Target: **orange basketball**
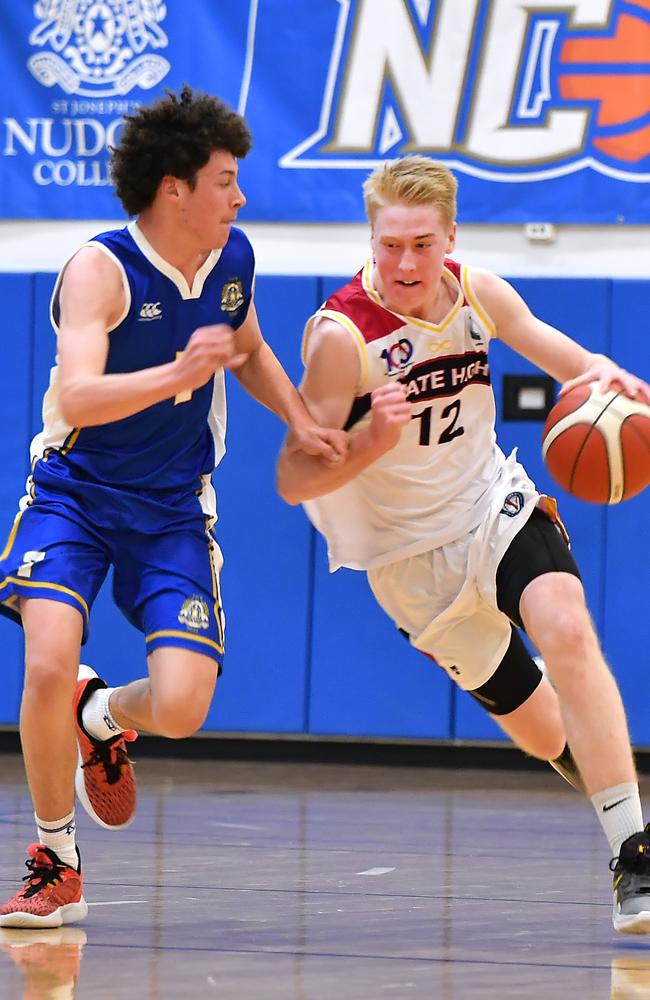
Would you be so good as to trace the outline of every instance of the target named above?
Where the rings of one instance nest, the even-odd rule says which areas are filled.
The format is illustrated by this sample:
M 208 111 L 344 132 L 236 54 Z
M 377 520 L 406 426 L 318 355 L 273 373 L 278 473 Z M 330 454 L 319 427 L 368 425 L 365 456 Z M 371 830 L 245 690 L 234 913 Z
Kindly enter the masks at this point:
M 638 494 L 650 483 L 650 405 L 629 398 L 617 391 L 599 392 L 595 383 L 574 388 L 559 400 L 548 415 L 543 432 L 542 454 L 548 470 L 562 488 L 581 499 L 594 503 L 614 504 Z

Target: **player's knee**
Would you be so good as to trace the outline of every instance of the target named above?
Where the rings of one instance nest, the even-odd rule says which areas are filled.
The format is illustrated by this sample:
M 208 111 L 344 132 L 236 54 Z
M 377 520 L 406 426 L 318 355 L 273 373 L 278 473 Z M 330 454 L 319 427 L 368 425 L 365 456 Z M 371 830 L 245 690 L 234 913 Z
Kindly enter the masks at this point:
M 586 659 L 598 644 L 587 613 L 583 607 L 559 607 L 556 611 L 540 642 L 540 649 L 543 658 L 552 672 L 554 662 L 565 660 L 578 664 Z
M 26 657 L 24 689 L 28 695 L 50 702 L 61 699 L 71 699 L 73 694 L 76 681 L 76 672 L 73 667 L 63 656 L 59 656 L 54 652 L 36 653 Z
M 181 739 L 193 735 L 204 723 L 212 701 L 217 677 L 217 667 L 212 661 L 200 662 L 191 659 L 179 659 L 168 657 L 164 665 L 166 669 L 155 669 L 151 674 L 150 680 L 151 700 L 151 710 L 157 734 L 173 739 Z M 164 664 L 159 661 L 156 667 L 161 668 Z
M 531 741 L 530 745 L 526 750 L 530 755 L 544 761 L 554 760 L 561 755 L 566 745 L 566 736 L 563 725 L 560 724 L 536 735 Z
M 199 730 L 205 721 L 209 707 L 209 702 L 206 704 L 198 698 L 190 704 L 180 705 L 177 700 L 160 703 L 156 706 L 155 713 L 156 731 L 161 735 L 171 739 L 182 739 L 191 736 Z
M 525 753 L 544 761 L 553 760 L 563 752 L 566 744 L 566 732 L 558 701 L 554 695 L 554 702 L 546 698 L 543 707 L 543 715 L 538 714 L 535 721 L 528 720 L 527 725 L 515 728 L 505 727 L 517 744 Z

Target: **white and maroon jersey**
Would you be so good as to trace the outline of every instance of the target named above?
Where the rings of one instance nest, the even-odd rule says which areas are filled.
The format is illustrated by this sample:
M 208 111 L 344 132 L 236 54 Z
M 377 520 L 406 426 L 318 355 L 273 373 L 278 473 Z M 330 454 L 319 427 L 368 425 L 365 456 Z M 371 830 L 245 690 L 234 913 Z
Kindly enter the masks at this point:
M 454 303 L 440 324 L 403 316 L 386 309 L 373 285 L 372 261 L 346 285 L 331 296 L 307 323 L 303 340 L 303 361 L 307 364 L 323 318 L 336 321 L 347 331 L 358 349 L 361 376 L 346 429 L 357 432 L 370 422 L 370 392 L 393 379 L 407 386 L 407 398 L 413 405 L 413 417 L 397 445 L 344 486 L 304 505 L 308 516 L 327 541 L 331 570 L 344 566 L 356 569 L 370 569 L 447 544 L 475 528 L 483 519 L 490 505 L 491 489 L 499 477 L 505 460 L 495 438 L 495 402 L 491 385 L 487 351 L 495 327 L 472 289 L 471 270 L 448 259 L 443 274 Z

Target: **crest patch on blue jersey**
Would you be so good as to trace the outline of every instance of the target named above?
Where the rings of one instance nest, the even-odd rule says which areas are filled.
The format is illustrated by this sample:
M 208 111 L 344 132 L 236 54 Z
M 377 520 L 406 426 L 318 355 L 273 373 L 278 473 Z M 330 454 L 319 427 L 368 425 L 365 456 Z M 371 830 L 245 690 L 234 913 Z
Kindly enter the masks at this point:
M 237 278 L 229 280 L 223 287 L 221 297 L 221 309 L 226 312 L 230 313 L 234 313 L 240 308 L 244 301 L 243 288 L 241 280 Z

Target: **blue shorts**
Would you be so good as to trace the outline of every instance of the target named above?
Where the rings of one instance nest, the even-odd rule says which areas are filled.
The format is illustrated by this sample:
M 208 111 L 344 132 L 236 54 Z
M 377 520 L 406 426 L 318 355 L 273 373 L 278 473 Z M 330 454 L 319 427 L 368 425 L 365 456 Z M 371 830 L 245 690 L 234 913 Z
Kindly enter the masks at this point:
M 6 545 L 0 557 L 0 612 L 20 622 L 17 605 L 20 598 L 43 598 L 63 602 L 79 610 L 83 619 L 83 643 L 87 640 L 91 607 L 111 565 L 114 569 L 113 592 L 115 603 L 129 621 L 145 635 L 147 654 L 162 646 L 181 647 L 208 655 L 221 664 L 224 651 L 225 621 L 220 599 L 219 574 L 223 560 L 221 552 L 195 497 L 193 512 L 169 510 L 169 517 L 160 517 L 160 502 L 156 504 L 155 526 L 142 520 L 142 495 L 129 511 L 129 495 L 108 489 L 101 498 L 95 494 L 92 500 L 102 499 L 101 518 L 94 516 L 73 497 L 40 491 L 34 501 L 18 514 Z M 131 516 L 137 507 L 138 517 Z

